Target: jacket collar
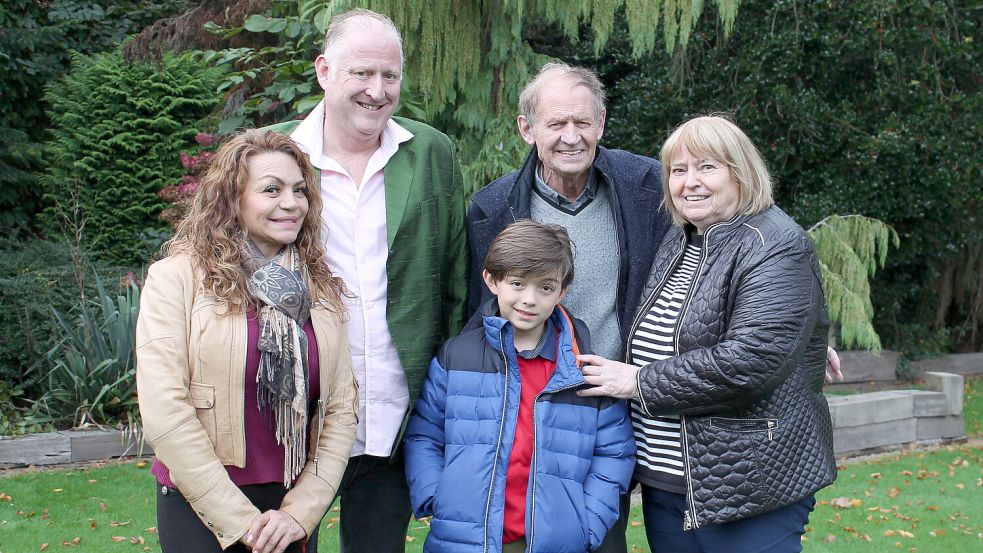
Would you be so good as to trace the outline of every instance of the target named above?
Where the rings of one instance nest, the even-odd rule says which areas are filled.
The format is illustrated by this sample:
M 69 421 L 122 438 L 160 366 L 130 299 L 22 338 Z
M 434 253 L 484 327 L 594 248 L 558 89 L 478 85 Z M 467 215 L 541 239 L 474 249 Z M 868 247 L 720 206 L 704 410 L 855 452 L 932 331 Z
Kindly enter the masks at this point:
M 472 199 L 485 213 L 491 215 L 511 208 L 513 220 L 526 219 L 530 218 L 530 207 L 536 175 L 536 168 L 539 160 L 538 151 L 534 144 L 530 149 L 523 163 L 507 188 L 495 194 L 488 195 L 476 194 Z M 610 168 L 609 156 L 605 148 L 597 146 L 593 168 L 601 173 L 595 176 L 600 184 L 600 179 L 610 182 L 609 174 Z
M 704 232 L 703 239 L 704 248 L 709 249 L 727 241 L 732 236 L 743 228 L 750 229 L 760 235 L 760 231 L 752 224 L 752 219 L 774 208 L 773 205 L 761 213 L 754 215 L 740 214 L 729 220 L 711 224 Z M 674 223 L 669 232 L 674 233 L 674 239 L 681 244 L 685 243 L 687 234 L 696 231 L 692 225 L 687 224 L 683 226 Z
M 583 376 L 576 362 L 572 349 L 572 338 L 574 334 L 559 309 L 554 309 L 547 322 L 559 333 L 555 352 L 556 362 L 556 369 L 544 391 L 552 391 L 584 384 Z M 505 354 L 510 367 L 516 367 L 518 363 L 513 338 L 512 324 L 506 319 L 498 316 L 497 299 L 493 297 L 485 303 L 479 311 L 482 316 L 483 325 L 486 341 L 495 349 Z

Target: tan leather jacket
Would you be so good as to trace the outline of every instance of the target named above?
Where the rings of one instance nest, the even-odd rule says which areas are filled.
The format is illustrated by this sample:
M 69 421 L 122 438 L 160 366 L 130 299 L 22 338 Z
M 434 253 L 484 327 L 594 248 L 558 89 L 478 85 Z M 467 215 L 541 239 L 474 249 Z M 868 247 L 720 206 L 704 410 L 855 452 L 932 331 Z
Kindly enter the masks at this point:
M 137 379 L 139 403 L 145 436 L 157 455 L 170 471 L 171 479 L 224 548 L 236 542 L 246 531 L 259 512 L 231 481 L 223 465 L 245 466 L 244 405 L 244 378 L 247 341 L 246 315 L 221 316 L 223 303 L 204 293 L 189 257 L 177 254 L 151 265 L 142 294 L 137 330 Z M 357 426 L 357 392 L 344 324 L 340 316 L 317 304 L 310 311 L 318 347 L 320 368 L 320 396 L 309 439 L 308 463 L 280 507 L 298 521 L 309 536 L 333 500 L 348 461 Z

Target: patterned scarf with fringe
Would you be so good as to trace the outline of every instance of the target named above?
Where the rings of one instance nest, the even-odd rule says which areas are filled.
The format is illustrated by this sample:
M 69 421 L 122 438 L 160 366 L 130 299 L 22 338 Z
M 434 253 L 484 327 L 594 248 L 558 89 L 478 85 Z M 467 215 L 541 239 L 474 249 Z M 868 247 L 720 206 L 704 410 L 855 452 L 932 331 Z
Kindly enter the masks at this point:
M 284 446 L 284 485 L 289 488 L 306 463 L 306 430 L 308 419 L 308 350 L 307 337 L 303 329 L 310 315 L 311 301 L 310 293 L 302 278 L 298 250 L 292 243 L 284 248 L 268 262 L 252 240 L 243 240 L 243 267 L 249 277 L 250 292 L 263 304 L 258 310 L 260 359 L 257 375 L 259 409 L 267 418 L 268 425 L 272 415 L 277 442 Z

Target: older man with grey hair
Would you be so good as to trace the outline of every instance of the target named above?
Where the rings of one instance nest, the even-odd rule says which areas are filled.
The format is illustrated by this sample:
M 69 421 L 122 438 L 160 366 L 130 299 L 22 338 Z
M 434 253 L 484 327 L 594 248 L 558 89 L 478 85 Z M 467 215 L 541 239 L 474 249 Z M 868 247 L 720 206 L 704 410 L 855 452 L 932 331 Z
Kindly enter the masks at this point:
M 468 311 L 474 314 L 491 295 L 480 279 L 481 264 L 494 237 L 510 223 L 524 218 L 565 226 L 575 246 L 574 279 L 563 304 L 589 326 L 594 352 L 617 359 L 623 355 L 623 342 L 640 296 L 655 252 L 671 222 L 660 208 L 662 198 L 661 163 L 655 159 L 599 146 L 606 122 L 605 91 L 597 76 L 589 69 L 550 62 L 527 84 L 519 98 L 518 132 L 532 148 L 521 168 L 483 187 L 472 200 L 467 217 L 472 266 Z M 625 539 L 626 515 L 610 530 L 598 551 L 623 553 L 628 550 Z M 621 499 L 623 514 L 627 515 L 627 495 Z
M 510 223 L 525 218 L 566 227 L 576 247 L 575 276 L 564 304 L 590 327 L 594 349 L 619 359 L 623 350 L 623 336 L 638 301 L 654 252 L 671 222 L 660 207 L 662 201 L 661 164 L 655 159 L 599 146 L 606 120 L 604 87 L 590 69 L 549 62 L 521 92 L 517 127 L 524 140 L 532 147 L 522 167 L 482 188 L 473 198 L 468 213 L 469 241 L 472 259 L 469 311 L 473 314 L 490 294 L 481 282 L 481 263 L 493 238 Z
M 399 443 L 404 421 L 419 394 L 429 361 L 441 343 L 458 332 L 463 322 L 467 277 L 464 189 L 455 150 L 449 138 L 427 125 L 393 115 L 399 99 L 403 60 L 401 36 L 390 18 L 368 10 L 357 9 L 335 16 L 328 25 L 323 52 L 315 61 L 317 78 L 325 98 L 304 120 L 273 126 L 306 148 L 320 175 L 327 260 L 334 273 L 342 278 L 351 294 L 346 300 L 348 337 L 359 390 L 359 422 L 355 444 L 338 493 L 341 500 L 341 545 L 344 553 L 393 553 L 403 551 L 411 511 Z

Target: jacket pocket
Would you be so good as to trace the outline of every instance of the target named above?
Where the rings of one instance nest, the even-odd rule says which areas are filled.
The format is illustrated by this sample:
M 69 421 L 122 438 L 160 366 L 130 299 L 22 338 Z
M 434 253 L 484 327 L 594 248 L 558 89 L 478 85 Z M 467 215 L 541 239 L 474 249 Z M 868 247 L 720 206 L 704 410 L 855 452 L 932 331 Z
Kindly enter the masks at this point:
M 760 419 L 727 418 L 721 417 L 709 417 L 709 426 L 733 432 L 750 433 L 761 432 L 766 433 L 769 440 L 773 439 L 773 432 L 778 429 L 778 419 L 770 418 Z
M 189 388 L 191 398 L 191 402 L 196 411 L 196 415 L 199 421 L 206 432 L 214 447 L 217 443 L 216 428 L 215 401 L 215 389 L 213 385 L 193 382 L 191 382 Z

